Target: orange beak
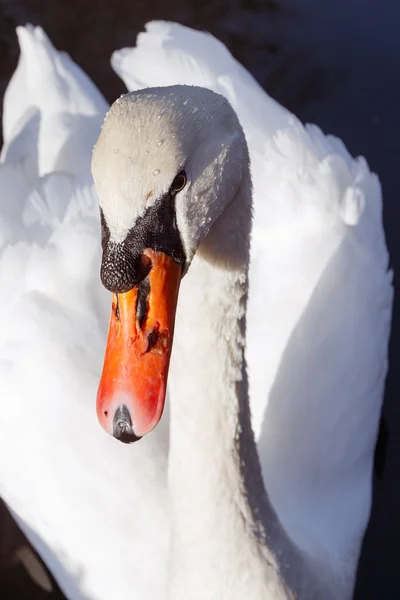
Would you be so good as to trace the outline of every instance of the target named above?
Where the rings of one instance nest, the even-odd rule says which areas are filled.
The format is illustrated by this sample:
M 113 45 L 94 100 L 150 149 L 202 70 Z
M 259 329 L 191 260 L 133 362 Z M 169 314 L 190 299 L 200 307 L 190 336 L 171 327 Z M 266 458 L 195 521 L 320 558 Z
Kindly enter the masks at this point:
M 102 375 L 97 394 L 97 414 L 101 425 L 109 433 L 125 442 L 135 441 L 152 430 L 160 420 L 164 407 L 177 301 L 181 275 L 181 266 L 164 253 L 146 249 L 141 259 L 151 261 L 151 266 L 148 276 L 137 286 L 124 294 L 113 294 L 111 316 L 106 350 Z

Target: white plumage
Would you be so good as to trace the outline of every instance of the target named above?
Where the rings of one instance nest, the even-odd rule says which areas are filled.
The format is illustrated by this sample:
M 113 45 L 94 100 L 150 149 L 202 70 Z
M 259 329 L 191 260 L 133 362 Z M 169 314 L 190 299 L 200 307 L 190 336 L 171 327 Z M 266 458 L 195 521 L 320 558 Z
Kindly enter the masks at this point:
M 219 42 L 207 35 L 170 23 L 150 23 L 147 32 L 139 36 L 137 49 L 117 51 L 111 63 L 130 89 L 153 85 L 190 84 L 205 86 L 227 96 L 243 125 L 250 149 L 255 202 L 248 314 L 247 352 L 253 420 L 267 491 L 286 531 L 299 548 L 325 561 L 351 591 L 360 544 L 370 511 L 373 453 L 387 367 L 387 346 L 391 317 L 392 287 L 381 217 L 380 184 L 363 159 L 353 160 L 338 139 L 324 136 L 316 127 L 303 127 L 298 120 L 268 97 Z M 98 283 L 99 250 L 97 204 L 89 173 L 90 150 L 107 107 L 95 87 L 69 58 L 55 51 L 40 28 L 19 29 L 22 58 L 5 97 L 3 163 L 0 167 L 1 237 L 0 283 L 3 299 L 0 348 L 2 392 L 0 491 L 70 598 L 165 597 L 168 529 L 166 478 L 167 418 L 153 435 L 128 450 L 102 433 L 95 420 L 94 400 L 103 352 L 109 299 Z

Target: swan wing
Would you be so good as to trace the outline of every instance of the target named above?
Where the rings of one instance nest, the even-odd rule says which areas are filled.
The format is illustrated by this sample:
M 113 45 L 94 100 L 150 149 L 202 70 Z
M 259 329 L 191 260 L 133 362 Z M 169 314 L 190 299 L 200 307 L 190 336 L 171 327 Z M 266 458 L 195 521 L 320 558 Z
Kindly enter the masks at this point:
M 0 368 L 2 385 L 0 439 L 0 493 L 69 598 L 99 600 L 129 597 L 134 589 L 140 599 L 164 598 L 165 591 L 166 546 L 168 540 L 165 485 L 167 441 L 165 428 L 130 449 L 105 434 L 95 420 L 95 400 L 107 330 L 110 299 L 99 283 L 99 228 L 98 205 L 90 175 L 91 150 L 108 106 L 84 73 L 65 55 L 57 52 L 41 29 L 29 27 L 17 30 L 22 51 L 19 65 L 5 96 L 4 117 L 5 144 L 0 165 L 0 287 L 3 300 L 0 331 Z
M 250 389 L 254 403 L 258 441 L 265 483 L 273 503 L 286 529 L 299 546 L 316 556 L 323 556 L 352 587 L 361 543 L 371 508 L 373 458 L 387 369 L 393 293 L 392 278 L 382 222 L 382 199 L 379 181 L 362 158 L 353 159 L 339 140 L 325 135 L 316 127 L 295 123 L 273 136 L 267 143 L 263 176 L 265 197 L 256 201 L 251 271 L 251 291 L 249 303 L 248 358 L 251 368 Z

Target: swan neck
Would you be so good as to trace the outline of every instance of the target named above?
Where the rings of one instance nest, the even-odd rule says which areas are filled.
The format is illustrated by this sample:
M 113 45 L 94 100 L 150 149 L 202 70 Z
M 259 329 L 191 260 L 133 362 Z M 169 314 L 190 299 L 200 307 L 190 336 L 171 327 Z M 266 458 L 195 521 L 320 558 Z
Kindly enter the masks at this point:
M 282 539 L 277 520 L 264 489 L 258 456 L 251 425 L 244 349 L 245 341 L 245 317 L 248 283 L 249 243 L 251 220 L 251 189 L 249 180 L 242 184 L 234 200 L 225 210 L 199 249 L 188 273 L 182 282 L 171 369 L 170 390 L 172 396 L 169 477 L 171 504 L 171 598 L 254 598 L 291 598 L 283 582 L 277 557 Z M 248 573 L 239 583 L 237 573 Z

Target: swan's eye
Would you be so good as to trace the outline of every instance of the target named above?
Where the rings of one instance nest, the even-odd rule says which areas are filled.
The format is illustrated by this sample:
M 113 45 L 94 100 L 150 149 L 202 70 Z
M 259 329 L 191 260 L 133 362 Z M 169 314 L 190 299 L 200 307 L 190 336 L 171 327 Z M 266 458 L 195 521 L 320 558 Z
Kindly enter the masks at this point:
M 174 195 L 181 191 L 185 186 L 187 182 L 187 177 L 185 171 L 181 170 L 176 176 L 170 188 L 170 194 Z

